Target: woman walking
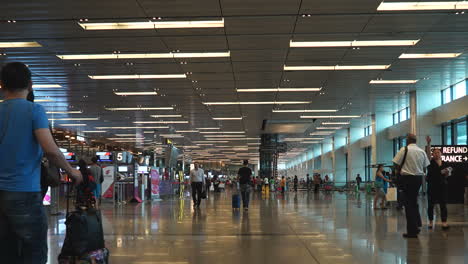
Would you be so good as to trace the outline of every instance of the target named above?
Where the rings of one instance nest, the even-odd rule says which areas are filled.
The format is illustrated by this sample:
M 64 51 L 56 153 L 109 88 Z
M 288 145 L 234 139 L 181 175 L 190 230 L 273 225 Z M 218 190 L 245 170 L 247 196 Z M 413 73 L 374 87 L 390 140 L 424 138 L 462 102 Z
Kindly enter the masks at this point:
M 442 229 L 445 230 L 449 229 L 447 222 L 447 198 L 448 194 L 447 181 L 446 177 L 450 175 L 452 168 L 447 165 L 441 158 L 441 153 L 440 149 L 434 149 L 432 152 L 432 160 L 431 157 L 431 139 L 428 135 L 426 138 L 427 143 L 426 150 L 427 155 L 430 160 L 430 164 L 428 167 L 427 179 L 428 209 L 428 215 L 429 221 L 428 228 L 431 229 L 433 228 L 434 215 L 434 205 L 439 204 L 440 209 L 442 225 Z
M 385 205 L 386 203 L 386 194 L 384 188 L 385 182 L 392 182 L 384 176 L 385 171 L 384 173 L 383 165 L 379 164 L 377 169 L 375 181 L 374 185 L 376 190 L 373 206 L 374 204 L 374 210 L 378 209 L 377 204 L 380 199 L 381 201 L 380 205 L 380 209 L 386 209 Z

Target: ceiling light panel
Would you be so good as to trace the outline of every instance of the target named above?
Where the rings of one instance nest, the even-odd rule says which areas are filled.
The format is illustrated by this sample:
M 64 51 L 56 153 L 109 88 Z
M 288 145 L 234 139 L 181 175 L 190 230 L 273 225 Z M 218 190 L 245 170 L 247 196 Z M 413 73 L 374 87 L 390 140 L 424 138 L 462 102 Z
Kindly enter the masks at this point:
M 253 88 L 241 89 L 237 89 L 237 92 L 243 93 L 248 92 L 312 92 L 321 91 L 322 88 L 321 87 L 319 88 Z
M 0 48 L 25 48 L 38 47 L 42 47 L 39 43 L 35 42 L 0 42 Z
M 315 129 L 320 130 L 335 130 L 342 129 L 342 127 L 318 127 Z
M 284 65 L 284 70 L 287 71 L 317 71 L 338 70 L 383 70 L 387 69 L 392 65 L 388 64 L 390 65 L 346 65 L 324 66 L 288 66 Z
M 305 116 L 303 115 L 299 117 L 305 119 L 320 119 L 327 118 L 331 119 L 336 118 L 358 118 L 362 116 L 358 115 L 346 115 L 326 116 Z
M 135 124 L 186 124 L 190 122 L 188 121 L 177 121 L 171 120 L 173 121 L 138 121 L 132 122 Z
M 81 111 L 48 111 L 45 113 L 50 114 L 80 114 L 83 112 Z
M 117 127 L 96 127 L 96 129 L 167 129 L 170 127 L 166 126 L 156 126 L 152 127 L 148 126 L 144 126 L 126 127 L 119 127 L 115 126 Z
M 211 119 L 221 121 L 223 120 L 225 121 L 234 120 L 241 120 L 244 118 L 240 117 L 218 117 L 214 118 Z
M 348 125 L 351 123 L 349 122 L 322 122 L 322 125 Z
M 373 84 L 414 84 L 418 82 L 420 80 L 372 80 L 368 83 Z
M 319 109 L 315 110 L 303 109 L 295 110 L 297 109 L 286 110 L 288 109 L 282 110 L 275 109 L 271 111 L 275 113 L 311 113 L 328 112 L 337 112 L 337 110 L 327 109 Z
M 200 131 L 196 130 L 176 130 L 176 133 L 197 133 Z
M 199 133 L 203 134 L 243 134 L 246 132 L 242 131 L 204 131 Z
M 425 2 L 419 1 L 421 2 L 383 2 L 378 6 L 377 11 L 412 11 L 435 10 L 464 10 L 468 9 L 468 2 L 464 1 L 448 1 L 442 2 L 444 1 L 432 2 Z
M 57 124 L 60 126 L 65 126 L 72 127 L 77 126 L 75 127 L 82 126 L 86 126 L 86 124 Z
M 58 84 L 33 84 L 32 87 L 33 89 L 50 88 L 61 88 L 62 86 Z
M 115 95 L 124 96 L 145 96 L 154 95 L 158 95 L 158 93 L 154 91 L 149 91 L 147 92 L 114 92 Z
M 88 30 L 125 30 L 148 29 L 164 29 L 197 28 L 220 28 L 224 27 L 224 18 L 219 20 L 193 21 L 155 21 L 133 22 L 125 22 L 103 23 L 78 23 L 83 29 Z
M 182 52 L 178 53 L 154 53 L 132 54 L 113 53 L 111 54 L 88 54 L 66 55 L 57 55 L 60 59 L 65 60 L 95 60 L 118 59 L 161 59 L 184 58 L 209 58 L 226 57 L 230 57 L 230 52 L 228 51 L 226 52 L 210 52 L 190 53 L 186 53 Z
M 105 108 L 106 110 L 113 111 L 136 111 L 143 110 L 141 111 L 156 110 L 172 110 L 175 108 L 171 107 L 117 107 L 115 108 Z
M 308 104 L 312 102 L 308 101 L 260 101 L 256 102 L 255 101 L 251 102 L 203 102 L 204 105 L 261 105 L 280 104 Z
M 97 80 L 101 80 L 120 79 L 175 79 L 186 78 L 186 74 L 134 74 L 132 75 L 88 75 L 89 78 Z
M 101 130 L 89 130 L 87 131 L 82 131 L 80 132 L 87 133 L 107 133 L 107 131 Z
M 95 121 L 100 119 L 98 118 L 53 118 L 49 119 L 49 121 Z
M 150 115 L 151 117 L 156 118 L 177 118 L 182 117 L 182 115 L 176 114 L 170 114 L 166 115 Z
M 399 56 L 400 59 L 429 59 L 448 58 L 454 58 L 459 56 L 463 53 L 404 53 Z
M 419 42 L 419 38 L 418 40 L 364 40 L 342 41 L 318 41 L 308 42 L 294 41 L 290 40 L 290 47 L 306 47 L 310 48 L 329 47 L 367 47 L 390 46 L 411 46 L 415 45 Z

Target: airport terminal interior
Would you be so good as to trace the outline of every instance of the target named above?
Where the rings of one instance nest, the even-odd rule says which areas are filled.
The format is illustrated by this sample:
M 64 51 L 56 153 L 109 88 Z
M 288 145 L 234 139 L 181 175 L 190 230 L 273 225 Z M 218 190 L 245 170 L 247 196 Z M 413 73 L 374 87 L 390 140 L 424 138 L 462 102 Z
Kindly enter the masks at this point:
M 104 231 L 105 245 L 110 253 L 109 264 L 277 263 L 318 264 L 359 263 L 410 264 L 414 263 L 455 264 L 468 263 L 468 87 L 468 1 L 423 0 L 120 0 L 12 0 L 3 2 L 0 20 L 0 64 L 23 62 L 32 72 L 34 100 L 45 108 L 56 143 L 72 166 L 77 168 L 79 160 L 97 159 L 103 173 L 101 188 L 96 194 Z M 376 183 L 377 168 L 381 165 L 388 180 L 396 179 L 393 157 L 407 145 L 407 134 L 414 134 L 419 147 L 424 150 L 430 137 L 432 149 L 439 149 L 444 162 L 451 168 L 446 176 L 449 229 L 442 226 L 440 208 L 436 205 L 434 226 L 429 229 L 427 184 L 424 176 L 418 197 L 421 226 L 418 238 L 404 238 L 406 220 L 398 184 L 389 183 L 382 187 Z M 66 173 L 62 170 L 60 186 L 48 189 L 44 202 L 48 215 L 48 263 L 56 264 L 65 239 L 67 207 L 74 209 L 73 191 Z M 250 208 L 233 208 L 233 197 L 239 193 L 238 172 L 246 159 L 253 174 Z M 190 177 L 196 163 L 200 166 L 209 185 L 199 208 L 192 203 Z M 375 204 L 383 187 L 387 201 Z M 0 105 L 4 99 L 0 88 Z

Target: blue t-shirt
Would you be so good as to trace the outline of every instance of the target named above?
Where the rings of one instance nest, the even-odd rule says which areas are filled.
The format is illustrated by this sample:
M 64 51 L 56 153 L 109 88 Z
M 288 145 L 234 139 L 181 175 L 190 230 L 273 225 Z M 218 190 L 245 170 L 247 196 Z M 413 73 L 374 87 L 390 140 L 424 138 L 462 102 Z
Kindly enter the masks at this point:
M 0 104 L 0 190 L 20 192 L 40 192 L 40 164 L 43 152 L 35 136 L 34 131 L 38 129 L 49 127 L 49 123 L 45 112 L 42 106 L 30 102 L 24 99 L 10 99 Z M 4 136 L 2 141 L 2 134 Z

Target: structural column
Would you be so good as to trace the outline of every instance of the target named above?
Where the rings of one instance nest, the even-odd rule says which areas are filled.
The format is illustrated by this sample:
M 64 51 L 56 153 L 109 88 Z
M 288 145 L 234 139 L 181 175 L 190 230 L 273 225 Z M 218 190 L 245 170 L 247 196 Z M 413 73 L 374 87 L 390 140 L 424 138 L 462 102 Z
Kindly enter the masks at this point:
M 259 174 L 262 178 L 267 177 L 273 177 L 273 174 L 276 169 L 274 166 L 274 161 L 277 150 L 278 136 L 277 134 L 262 134 L 261 139 L 261 143 L 259 151 L 260 153 L 260 163 Z

